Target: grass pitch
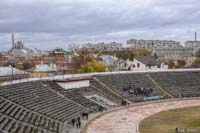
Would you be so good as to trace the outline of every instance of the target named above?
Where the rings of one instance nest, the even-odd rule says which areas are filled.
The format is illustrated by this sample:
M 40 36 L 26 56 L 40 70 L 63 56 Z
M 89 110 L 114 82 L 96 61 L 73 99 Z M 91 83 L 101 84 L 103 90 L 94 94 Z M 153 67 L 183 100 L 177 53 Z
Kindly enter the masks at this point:
M 143 120 L 142 121 L 139 126 L 140 133 L 176 133 L 175 129 L 176 127 L 181 128 L 186 130 L 182 133 L 189 133 L 187 132 L 194 133 L 200 133 L 200 107 L 189 107 L 191 108 L 186 108 L 178 109 L 167 111 L 161 112 L 152 116 L 149 117 Z

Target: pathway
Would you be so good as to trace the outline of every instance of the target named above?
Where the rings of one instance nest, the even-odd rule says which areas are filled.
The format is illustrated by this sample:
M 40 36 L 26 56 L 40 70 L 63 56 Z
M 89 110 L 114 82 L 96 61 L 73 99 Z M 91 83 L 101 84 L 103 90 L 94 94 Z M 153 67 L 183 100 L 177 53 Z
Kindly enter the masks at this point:
M 88 133 L 139 133 L 138 128 L 139 123 L 145 118 L 157 113 L 168 110 L 179 108 L 196 106 L 200 106 L 200 99 L 196 99 L 192 100 L 181 100 L 164 102 L 156 103 L 152 103 L 144 105 L 134 106 L 128 108 L 122 109 L 108 113 L 105 114 L 90 122 L 86 128 L 85 127 L 85 132 Z

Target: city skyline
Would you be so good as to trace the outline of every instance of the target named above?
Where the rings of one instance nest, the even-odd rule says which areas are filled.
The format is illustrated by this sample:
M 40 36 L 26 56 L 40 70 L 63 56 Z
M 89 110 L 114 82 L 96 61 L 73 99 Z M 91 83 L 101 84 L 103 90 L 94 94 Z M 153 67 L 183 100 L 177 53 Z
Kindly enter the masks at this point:
M 51 1 L 43 0 L 39 2 L 38 0 L 21 1 L 9 0 L 2 0 L 0 3 L 1 7 L 0 20 L 0 50 L 8 50 L 12 44 L 11 34 L 15 33 L 15 39 L 23 41 L 26 47 L 44 49 L 42 50 L 51 49 L 57 47 L 66 47 L 67 44 L 74 43 L 80 44 L 90 42 L 108 42 L 113 41 L 125 43 L 128 39 L 145 39 L 174 40 L 181 41 L 194 40 L 194 32 L 200 30 L 198 17 L 200 16 L 200 12 L 198 6 L 200 2 L 196 0 L 187 1 L 187 0 L 180 1 L 166 0 L 161 1 L 157 0 L 144 0 L 146 1 L 132 0 L 117 1 L 111 0 L 79 0 L 75 2 L 71 0 L 63 1 L 65 0 Z

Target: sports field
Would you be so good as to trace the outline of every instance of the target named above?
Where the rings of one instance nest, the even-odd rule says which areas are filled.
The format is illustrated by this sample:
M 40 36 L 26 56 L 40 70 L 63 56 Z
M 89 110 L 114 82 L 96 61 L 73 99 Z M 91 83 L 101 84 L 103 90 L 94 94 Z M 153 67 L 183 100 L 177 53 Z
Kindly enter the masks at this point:
M 139 126 L 140 133 L 176 133 L 175 128 L 181 128 L 182 132 L 185 133 L 189 133 L 187 132 L 194 133 L 200 133 L 200 107 L 192 107 L 188 108 L 176 109 L 173 110 L 161 112 L 157 114 L 151 116 L 141 121 L 140 125 Z

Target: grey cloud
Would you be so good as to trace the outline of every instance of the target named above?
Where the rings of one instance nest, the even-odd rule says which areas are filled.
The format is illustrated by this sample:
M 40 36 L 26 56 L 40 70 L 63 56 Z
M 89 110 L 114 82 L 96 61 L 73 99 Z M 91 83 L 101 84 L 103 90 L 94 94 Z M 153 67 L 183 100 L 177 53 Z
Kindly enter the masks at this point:
M 119 41 L 124 42 L 128 39 L 133 38 L 142 38 L 147 39 L 151 38 L 162 39 L 171 39 L 182 40 L 189 39 L 189 36 L 195 31 L 199 30 L 200 17 L 199 0 L 124 0 L 50 0 L 22 0 L 18 1 L 14 0 L 0 0 L 0 49 L 8 49 L 10 44 L 10 33 L 15 32 L 19 39 L 25 42 L 25 44 L 31 47 L 41 47 L 41 49 L 57 47 L 57 46 L 64 46 L 68 43 L 77 43 L 105 41 Z

